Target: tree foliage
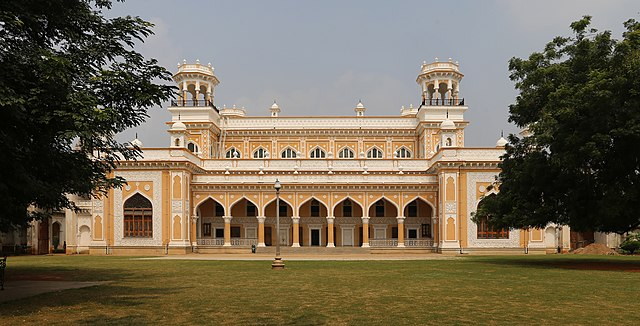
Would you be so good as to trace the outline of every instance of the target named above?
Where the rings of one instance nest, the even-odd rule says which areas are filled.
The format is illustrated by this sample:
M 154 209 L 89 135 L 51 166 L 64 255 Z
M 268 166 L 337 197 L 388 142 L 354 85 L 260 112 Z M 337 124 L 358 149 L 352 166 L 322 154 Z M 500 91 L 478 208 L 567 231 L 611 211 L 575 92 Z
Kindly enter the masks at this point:
M 125 180 L 108 176 L 119 160 L 133 159 L 139 155 L 139 150 L 116 140 L 114 135 L 128 128 L 139 125 L 147 116 L 147 110 L 172 97 L 173 87 L 157 83 L 170 80 L 170 73 L 153 59 L 147 60 L 133 49 L 136 42 L 141 42 L 152 33 L 152 24 L 137 17 L 104 18 L 102 11 L 111 9 L 111 0 L 5 0 L 0 3 L 0 154 L 0 230 L 6 230 L 12 226 L 23 225 L 33 218 L 39 218 L 59 209 L 76 207 L 65 195 L 70 194 L 89 196 L 121 185 Z
M 589 230 L 621 233 L 638 227 L 640 223 L 640 23 L 630 19 L 624 23 L 626 29 L 621 40 L 614 39 L 609 31 L 600 32 L 590 27 L 590 17 L 586 16 L 570 25 L 574 33 L 572 37 L 557 37 L 547 44 L 543 51 L 531 54 L 528 59 L 512 58 L 509 63 L 510 75 L 519 94 L 510 108 L 509 121 L 530 132 L 529 136 L 520 137 L 511 135 L 500 165 L 501 169 L 495 186 L 499 187 L 499 195 L 485 198 L 474 218 L 487 218 L 494 227 L 543 227 L 550 222 L 569 226 L 577 230 Z

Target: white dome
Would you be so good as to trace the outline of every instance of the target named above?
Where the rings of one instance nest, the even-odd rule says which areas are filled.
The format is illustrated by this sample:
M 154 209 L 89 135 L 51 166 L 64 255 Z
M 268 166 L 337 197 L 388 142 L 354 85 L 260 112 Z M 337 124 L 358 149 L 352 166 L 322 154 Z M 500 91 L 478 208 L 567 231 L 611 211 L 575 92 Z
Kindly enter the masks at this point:
M 134 146 L 136 146 L 140 148 L 143 147 L 143 143 L 136 137 L 135 139 L 131 141 L 131 144 Z
M 175 130 L 176 131 L 181 130 L 185 130 L 187 129 L 185 124 L 180 121 L 178 121 L 172 124 L 171 130 Z
M 504 147 L 507 143 L 508 145 L 508 142 L 504 137 L 500 137 L 500 138 L 496 143 L 496 147 Z
M 274 100 L 273 106 L 272 104 L 271 109 L 279 109 L 279 107 L 275 101 Z
M 365 108 L 361 101 L 359 101 L 356 107 L 356 108 L 360 109 L 364 109 Z
M 450 130 L 451 129 L 456 129 L 455 123 L 451 120 L 447 118 L 447 119 L 442 122 L 440 126 L 440 129 Z

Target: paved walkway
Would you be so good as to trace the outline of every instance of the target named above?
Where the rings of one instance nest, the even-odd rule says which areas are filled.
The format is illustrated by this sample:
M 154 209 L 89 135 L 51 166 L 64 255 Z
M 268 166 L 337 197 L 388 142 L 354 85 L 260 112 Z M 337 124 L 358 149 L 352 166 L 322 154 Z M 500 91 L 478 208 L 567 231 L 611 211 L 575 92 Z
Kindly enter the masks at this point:
M 10 280 L 5 282 L 4 286 L 4 290 L 0 291 L 0 303 L 38 295 L 43 293 L 88 287 L 105 283 L 103 282 L 84 282 L 62 281 L 38 281 L 28 280 L 12 281 Z
M 293 254 L 289 253 L 280 255 L 284 261 L 345 261 L 390 260 L 394 261 L 401 260 L 446 260 L 457 259 L 459 257 L 436 254 Z M 274 253 L 238 254 L 199 254 L 171 255 L 154 257 L 136 258 L 133 259 L 156 260 L 225 260 L 229 261 L 233 260 L 269 261 L 274 260 Z

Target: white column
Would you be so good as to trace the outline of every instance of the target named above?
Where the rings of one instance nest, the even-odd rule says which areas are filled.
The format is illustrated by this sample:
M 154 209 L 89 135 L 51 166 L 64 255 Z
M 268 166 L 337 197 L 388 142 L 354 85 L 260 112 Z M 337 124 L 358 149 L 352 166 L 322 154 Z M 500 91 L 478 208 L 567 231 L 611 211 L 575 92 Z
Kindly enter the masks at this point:
M 266 217 L 262 216 L 258 216 L 257 218 L 258 222 L 258 242 L 257 247 L 266 247 L 264 239 L 264 224 Z
M 362 217 L 362 223 L 363 227 L 362 236 L 362 246 L 363 248 L 367 248 L 370 247 L 369 242 L 369 222 L 370 218 L 368 217 Z
M 231 225 L 230 225 L 232 218 L 232 216 L 224 216 L 223 218 L 225 223 L 224 228 L 224 244 L 223 246 L 227 247 L 231 246 L 231 230 L 230 232 Z
M 292 232 L 293 238 L 292 243 L 292 247 L 300 247 L 299 240 L 299 225 L 300 217 L 294 216 L 296 217 L 291 217 L 292 221 Z
M 405 217 L 403 216 L 398 216 L 397 219 L 398 227 L 398 242 L 397 247 L 405 247 L 404 242 L 404 223 Z
M 334 217 L 327 217 L 327 227 L 328 225 L 327 231 L 328 235 L 327 236 L 327 246 L 325 247 L 335 247 L 334 236 L 335 236 L 334 233 L 333 229 L 334 225 Z

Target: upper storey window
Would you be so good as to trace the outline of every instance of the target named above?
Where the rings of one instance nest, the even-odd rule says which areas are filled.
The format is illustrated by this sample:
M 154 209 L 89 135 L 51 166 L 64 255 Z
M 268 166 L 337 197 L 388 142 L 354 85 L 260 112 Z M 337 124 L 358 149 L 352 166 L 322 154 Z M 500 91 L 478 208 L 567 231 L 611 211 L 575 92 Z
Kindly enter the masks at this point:
M 326 156 L 326 152 L 319 147 L 315 147 L 310 153 L 310 158 L 314 159 L 325 158 Z
M 346 147 L 345 147 L 338 152 L 338 158 L 343 159 L 350 158 L 354 158 L 354 153 L 350 148 Z
M 267 158 L 268 156 L 268 151 L 262 147 L 259 148 L 253 152 L 253 158 L 258 159 L 263 158 Z
M 241 158 L 241 155 L 240 151 L 235 148 L 236 147 L 232 147 L 226 152 L 225 157 L 228 158 Z
M 372 147 L 367 153 L 367 158 L 380 159 L 384 156 L 383 155 L 382 150 L 376 147 Z
M 296 158 L 297 157 L 296 152 L 292 148 L 288 147 L 286 149 L 281 152 L 281 158 L 286 159 Z
M 398 158 L 410 158 L 412 157 L 412 153 L 405 147 L 404 146 L 400 148 L 395 152 L 395 157 Z
M 198 145 L 192 142 L 189 142 L 187 146 L 188 150 L 192 152 L 193 153 L 199 153 L 199 149 Z

